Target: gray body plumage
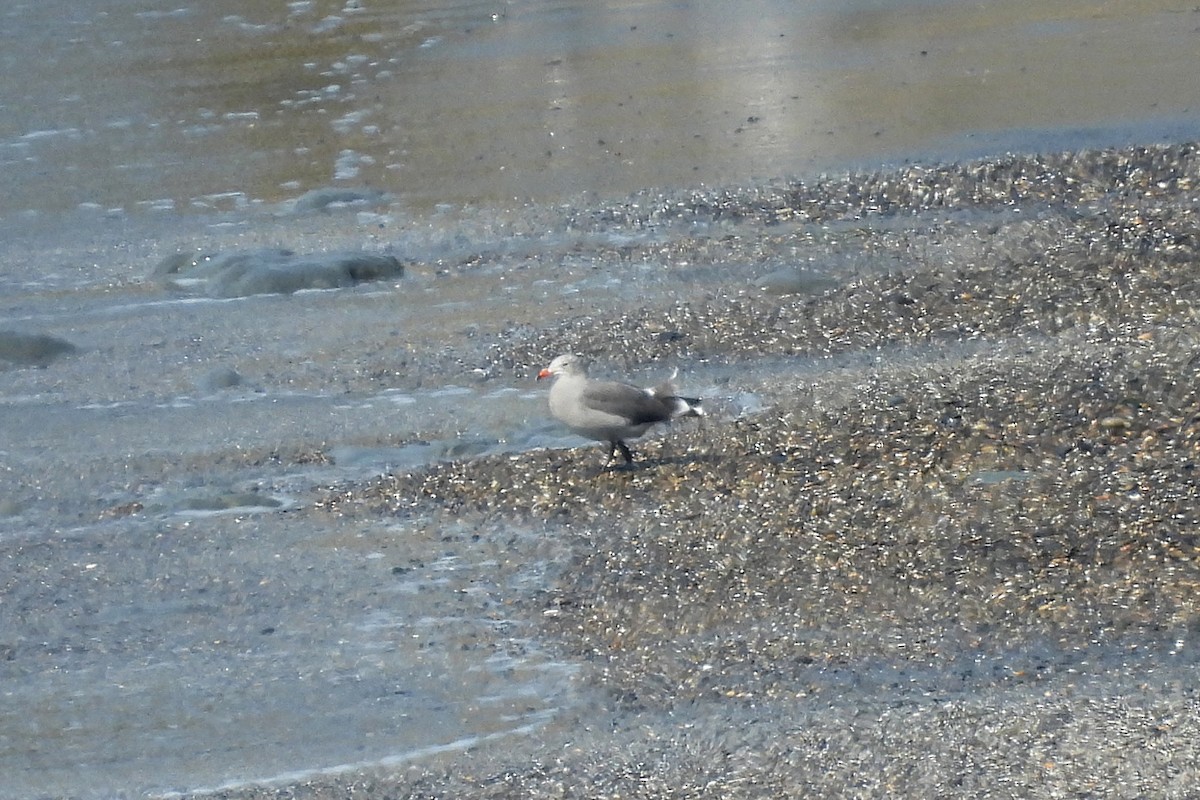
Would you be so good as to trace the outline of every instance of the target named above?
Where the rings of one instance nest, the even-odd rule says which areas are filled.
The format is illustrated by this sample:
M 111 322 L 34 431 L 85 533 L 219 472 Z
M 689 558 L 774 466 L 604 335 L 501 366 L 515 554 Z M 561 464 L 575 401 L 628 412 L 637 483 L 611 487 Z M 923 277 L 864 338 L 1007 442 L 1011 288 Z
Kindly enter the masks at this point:
M 611 446 L 609 463 L 619 448 L 627 463 L 632 463 L 632 455 L 624 441 L 640 437 L 655 423 L 665 423 L 682 416 L 703 416 L 700 400 L 677 397 L 669 381 L 650 390 L 617 381 L 590 379 L 587 375 L 586 364 L 580 357 L 569 354 L 557 357 L 538 375 L 539 379 L 554 377 L 554 382 L 548 395 L 551 415 L 579 435 L 593 440 L 609 442 Z

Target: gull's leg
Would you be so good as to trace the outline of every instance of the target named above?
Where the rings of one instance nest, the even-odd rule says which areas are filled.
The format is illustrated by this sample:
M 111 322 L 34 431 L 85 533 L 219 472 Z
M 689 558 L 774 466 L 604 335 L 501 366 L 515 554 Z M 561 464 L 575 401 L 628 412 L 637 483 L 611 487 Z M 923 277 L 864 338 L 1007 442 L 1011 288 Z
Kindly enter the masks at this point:
M 616 442 L 610 442 L 610 451 L 607 459 L 600 472 L 607 470 L 614 460 L 616 454 L 618 443 Z

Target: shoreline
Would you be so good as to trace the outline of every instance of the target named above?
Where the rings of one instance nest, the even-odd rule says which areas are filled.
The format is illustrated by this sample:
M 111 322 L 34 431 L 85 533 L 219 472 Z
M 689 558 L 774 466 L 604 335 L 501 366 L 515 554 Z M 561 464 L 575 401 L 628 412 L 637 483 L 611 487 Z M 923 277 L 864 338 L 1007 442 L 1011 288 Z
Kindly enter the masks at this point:
M 697 198 L 691 206 L 626 207 L 624 225 L 663 224 L 668 216 L 735 220 L 733 236 L 677 239 L 657 254 L 669 271 L 758 263 L 819 246 L 820 231 L 850 222 L 849 239 L 872 258 L 846 282 L 811 295 L 779 295 L 753 288 L 636 307 L 621 317 L 582 314 L 532 330 L 489 332 L 483 352 L 491 375 L 522 375 L 560 351 L 612 354 L 612 364 L 714 363 L 762 397 L 767 410 L 685 426 L 639 444 L 639 469 L 595 477 L 596 447 L 452 461 L 331 492 L 319 506 L 342 519 L 421 517 L 471 526 L 536 526 L 566 549 L 557 578 L 513 601 L 546 646 L 583 666 L 575 688 L 588 702 L 515 746 L 510 741 L 396 769 L 217 792 L 210 797 L 662 797 L 1058 795 L 1087 789 L 1183 797 L 1200 778 L 1200 698 L 1187 679 L 1200 661 L 1200 516 L 1200 398 L 1194 380 L 1200 345 L 1194 326 L 1200 303 L 1200 164 L 1194 144 L 1000 160 L 857 177 L 843 182 Z

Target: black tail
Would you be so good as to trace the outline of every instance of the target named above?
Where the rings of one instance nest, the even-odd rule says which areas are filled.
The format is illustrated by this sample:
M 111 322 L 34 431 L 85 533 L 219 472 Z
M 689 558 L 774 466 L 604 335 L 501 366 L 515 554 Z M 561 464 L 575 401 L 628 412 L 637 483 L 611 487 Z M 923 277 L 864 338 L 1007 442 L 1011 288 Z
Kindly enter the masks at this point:
M 698 398 L 688 398 L 677 396 L 670 396 L 662 399 L 672 404 L 673 408 L 671 414 L 671 418 L 685 417 L 690 416 L 699 417 L 703 417 L 705 413 L 702 407 L 702 399 Z
M 669 408 L 669 419 L 689 416 L 700 417 L 705 415 L 702 405 L 702 399 L 682 397 L 674 394 L 674 387 L 669 383 L 665 383 L 648 391 L 649 394 L 659 400 Z

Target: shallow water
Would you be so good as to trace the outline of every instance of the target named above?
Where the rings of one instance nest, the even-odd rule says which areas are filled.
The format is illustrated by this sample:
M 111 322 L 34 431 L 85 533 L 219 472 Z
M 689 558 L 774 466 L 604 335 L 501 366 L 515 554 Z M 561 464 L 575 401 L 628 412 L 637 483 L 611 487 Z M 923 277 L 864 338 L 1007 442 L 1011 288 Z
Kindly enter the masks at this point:
M 0 718 L 5 797 L 160 791 L 411 758 L 435 748 L 453 748 L 543 725 L 567 695 L 572 668 L 544 656 L 522 625 L 508 617 L 505 600 L 531 578 L 524 561 L 551 561 L 547 544 L 521 531 L 459 532 L 389 524 L 348 526 L 279 512 L 235 508 L 222 513 L 144 513 L 127 520 L 69 531 L 54 545 L 30 542 L 18 548 L 24 581 L 6 591 L 10 629 L 19 622 L 20 639 L 5 641 L 15 651 L 5 666 L 4 710 Z
M 366 764 L 392 764 L 492 737 L 525 736 L 583 701 L 570 680 L 577 666 L 553 660 L 504 609 L 512 599 L 557 579 L 559 544 L 540 530 L 439 530 L 415 516 L 354 525 L 313 507 L 329 486 L 436 460 L 580 443 L 546 422 L 533 376 L 487 374 L 473 339 L 480 334 L 520 336 L 566 317 L 608 318 L 643 295 L 685 298 L 744 291 L 782 266 L 767 262 L 739 272 L 656 261 L 621 263 L 621 248 L 671 243 L 697 230 L 686 224 L 634 230 L 597 221 L 604 199 L 630 192 L 731 185 L 885 161 L 1168 138 L 1195 126 L 1198 14 L 1159 3 L 959 4 L 944 2 L 657 4 L 631 2 L 219 3 L 16 4 L 0 14 L 0 327 L 64 337 L 79 349 L 44 366 L 0 368 L 0 795 L 150 793 L 283 777 Z M 185 297 L 147 278 L 164 256 L 285 246 L 303 252 L 361 248 L 398 255 L 409 265 L 404 278 L 354 288 L 218 301 Z M 683 377 L 720 419 L 763 411 L 781 384 L 799 387 L 818 365 L 803 357 L 748 365 L 684 364 Z M 823 280 L 875 268 L 850 227 L 821 233 Z M 297 212 L 289 203 L 312 189 L 366 186 L 387 193 L 326 211 Z M 707 236 L 755 236 L 761 231 L 714 224 Z
M 631 192 L 649 186 L 717 185 L 914 158 L 951 159 L 1009 148 L 1032 150 L 1186 135 L 1197 127 L 1196 11 L 1160 0 L 1098 5 L 1090 0 L 969 4 L 935 1 L 697 3 L 480 1 L 449 3 L 222 0 L 204 3 L 108 3 L 102 9 L 58 3 L 17 3 L 2 14 L 0 99 L 0 218 L 79 207 L 105 212 L 240 210 L 332 185 L 377 187 L 418 210 L 444 203 L 501 204 Z

